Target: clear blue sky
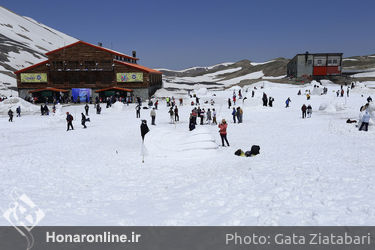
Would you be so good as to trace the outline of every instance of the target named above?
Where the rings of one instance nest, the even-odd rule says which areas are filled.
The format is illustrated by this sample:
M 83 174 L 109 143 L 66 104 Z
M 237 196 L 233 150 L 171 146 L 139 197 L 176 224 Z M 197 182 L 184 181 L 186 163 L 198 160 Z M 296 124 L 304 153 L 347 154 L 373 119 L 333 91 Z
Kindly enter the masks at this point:
M 340 1 L 332 0 L 231 0 L 202 1 L 194 0 L 185 1 L 171 0 L 160 1 L 126 0 L 73 0 L 56 1 L 50 0 L 1 0 L 1 5 L 21 15 L 27 16 L 76 38 L 91 43 L 103 42 L 103 46 L 128 54 L 135 49 L 142 65 L 153 67 L 162 67 L 174 69 L 180 69 L 192 66 L 208 65 L 245 59 L 253 61 L 263 61 L 278 57 L 292 58 L 296 53 L 313 52 L 343 52 L 345 56 L 375 54 L 375 0 Z

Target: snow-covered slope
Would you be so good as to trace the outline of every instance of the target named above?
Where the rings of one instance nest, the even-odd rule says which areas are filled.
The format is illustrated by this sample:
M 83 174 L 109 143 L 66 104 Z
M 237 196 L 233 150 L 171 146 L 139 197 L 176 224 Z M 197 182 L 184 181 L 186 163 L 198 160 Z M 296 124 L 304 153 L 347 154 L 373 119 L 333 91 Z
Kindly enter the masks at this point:
M 15 74 L 14 76 L 13 71 L 26 67 L 46 59 L 44 54 L 49 51 L 77 41 L 76 39 L 40 23 L 28 17 L 21 16 L 5 8 L 0 6 L 0 94 L 9 94 L 9 89 L 15 89 L 16 85 Z

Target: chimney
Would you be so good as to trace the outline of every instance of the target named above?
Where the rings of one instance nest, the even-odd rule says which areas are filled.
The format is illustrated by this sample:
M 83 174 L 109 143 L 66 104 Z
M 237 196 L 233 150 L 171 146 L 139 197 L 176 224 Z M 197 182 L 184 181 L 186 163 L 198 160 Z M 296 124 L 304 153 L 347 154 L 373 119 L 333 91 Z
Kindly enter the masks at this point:
M 132 52 L 132 57 L 136 58 L 136 51 L 134 49 Z
M 98 46 L 101 47 L 102 47 L 102 42 L 98 42 Z

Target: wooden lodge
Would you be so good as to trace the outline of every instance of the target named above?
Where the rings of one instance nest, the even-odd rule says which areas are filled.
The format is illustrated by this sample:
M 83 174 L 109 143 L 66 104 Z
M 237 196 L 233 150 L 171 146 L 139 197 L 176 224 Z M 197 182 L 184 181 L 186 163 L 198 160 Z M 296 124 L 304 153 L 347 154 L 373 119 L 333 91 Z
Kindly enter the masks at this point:
M 134 51 L 132 56 L 127 55 L 82 41 L 79 41 L 58 49 L 45 53 L 49 59 L 15 72 L 17 79 L 17 84 L 19 96 L 23 98 L 39 95 L 50 97 L 62 96 L 66 95 L 76 97 L 84 93 L 86 98 L 94 98 L 97 96 L 139 96 L 144 99 L 153 95 L 157 89 L 162 88 L 162 73 L 156 70 L 142 66 L 137 63 L 138 59 Z

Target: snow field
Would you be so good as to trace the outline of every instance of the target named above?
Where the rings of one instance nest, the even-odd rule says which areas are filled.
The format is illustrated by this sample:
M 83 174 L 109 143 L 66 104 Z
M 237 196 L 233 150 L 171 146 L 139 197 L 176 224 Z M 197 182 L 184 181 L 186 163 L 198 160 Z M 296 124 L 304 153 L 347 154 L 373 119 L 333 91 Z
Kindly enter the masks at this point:
M 218 122 L 225 118 L 228 123 L 228 139 L 231 147 L 221 147 L 217 125 L 197 125 L 196 131 L 188 131 L 188 119 L 191 109 L 190 98 L 185 97 L 183 106 L 179 108 L 180 122 L 170 125 L 168 110 L 164 101 L 160 100 L 155 127 L 150 125 L 150 110 L 141 109 L 141 119 L 148 120 L 150 131 L 146 136 L 145 143 L 147 154 L 143 165 L 141 154 L 140 119 L 135 119 L 135 105 L 114 104 L 109 110 L 102 105 L 102 115 L 96 115 L 92 104 L 86 130 L 80 124 L 80 113 L 84 111 L 84 105 L 58 107 L 58 114 L 45 117 L 38 114 L 16 118 L 14 123 L 9 123 L 4 115 L 0 117 L 0 139 L 3 145 L 0 161 L 1 190 L 0 207 L 5 208 L 10 201 L 7 195 L 14 186 L 21 189 L 46 212 L 46 216 L 41 225 L 373 225 L 375 221 L 374 159 L 375 129 L 371 125 L 368 133 L 358 131 L 354 124 L 345 124 L 346 118 L 357 119 L 360 106 L 366 103 L 367 95 L 361 96 L 362 92 L 373 93 L 371 89 L 354 89 L 349 98 L 337 98 L 335 92 L 340 87 L 327 83 L 328 95 L 312 95 L 308 102 L 305 95 L 297 96 L 298 90 L 313 89 L 312 85 L 296 86 L 270 83 L 265 81 L 243 88 L 243 95 L 249 98 L 243 102 L 238 100 L 244 111 L 243 124 L 233 124 L 230 110 L 227 106 L 227 99 L 232 97 L 233 91 L 208 91 L 201 96 L 201 103 L 214 99 Z M 260 155 L 248 158 L 235 156 L 234 152 L 240 148 L 246 152 L 253 144 L 261 146 Z M 312 118 L 302 119 L 300 109 L 303 103 L 313 105 Z M 275 98 L 274 107 L 261 107 L 262 91 Z M 66 132 L 65 111 L 73 113 L 75 130 Z M 342 108 L 332 112 L 319 111 L 319 106 L 324 103 L 335 105 L 341 102 Z M 284 108 L 287 96 L 291 98 L 290 108 Z M 251 89 L 257 86 L 255 97 L 251 99 Z M 213 107 L 208 104 L 201 104 L 206 109 Z M 2 219 L 0 223 L 7 226 L 7 221 Z

